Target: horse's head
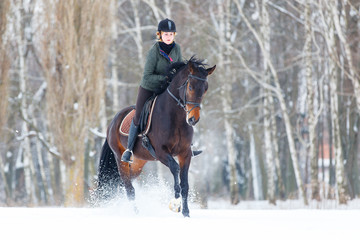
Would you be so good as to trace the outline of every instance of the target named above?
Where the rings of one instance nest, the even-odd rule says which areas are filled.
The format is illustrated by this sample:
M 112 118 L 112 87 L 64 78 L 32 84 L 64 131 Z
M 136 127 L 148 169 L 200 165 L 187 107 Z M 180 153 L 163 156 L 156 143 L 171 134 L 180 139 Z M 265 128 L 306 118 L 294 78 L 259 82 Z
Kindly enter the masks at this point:
M 183 87 L 180 91 L 180 97 L 184 103 L 185 107 L 186 115 L 186 121 L 190 126 L 194 126 L 198 122 L 200 118 L 201 103 L 204 96 L 208 88 L 208 84 L 207 77 L 208 75 L 212 74 L 216 67 L 216 65 L 210 68 L 204 68 L 202 63 L 191 58 L 188 62 L 188 74 L 187 79 L 183 85 Z
M 185 110 L 186 114 L 186 121 L 190 126 L 194 126 L 198 122 L 200 118 L 201 103 L 204 95 L 208 89 L 208 85 L 207 76 L 213 73 L 216 67 L 216 65 L 210 68 L 205 68 L 205 64 L 200 60 L 198 60 L 193 56 L 187 63 L 181 62 L 177 62 L 170 65 L 168 71 L 169 71 L 168 75 L 167 75 L 171 83 L 167 90 L 168 94 Z

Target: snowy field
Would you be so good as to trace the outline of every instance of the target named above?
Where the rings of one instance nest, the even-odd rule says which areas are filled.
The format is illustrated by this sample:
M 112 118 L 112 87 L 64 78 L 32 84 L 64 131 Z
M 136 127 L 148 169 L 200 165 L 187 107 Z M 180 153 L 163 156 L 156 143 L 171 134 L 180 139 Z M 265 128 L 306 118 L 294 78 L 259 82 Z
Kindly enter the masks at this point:
M 114 208 L 100 208 L 96 209 L 84 208 L 79 209 L 69 208 L 0 208 L 0 239 L 104 239 L 196 239 L 328 239 L 360 239 L 359 221 L 360 215 L 360 210 L 234 210 L 219 209 L 205 210 L 195 209 L 191 211 L 191 218 L 184 218 L 179 214 L 172 213 L 168 210 L 156 211 L 149 210 L 135 215 L 116 207 Z
M 160 240 L 165 239 L 200 240 L 215 239 L 219 240 L 256 239 L 304 239 L 308 240 L 319 239 L 352 239 L 360 240 L 359 222 L 360 218 L 360 201 L 352 201 L 346 206 L 337 206 L 335 202 L 320 203 L 312 203 L 306 208 L 298 201 L 278 202 L 277 206 L 272 206 L 265 202 L 242 202 L 236 206 L 232 206 L 226 201 L 209 201 L 209 209 L 205 210 L 201 209 L 194 203 L 190 204 L 190 218 L 183 218 L 181 213 L 174 213 L 169 210 L 167 205 L 172 196 L 171 191 L 160 189 L 145 190 L 137 189 L 137 198 L 135 202 L 139 212 L 135 214 L 133 205 L 122 199 L 118 199 L 112 203 L 99 208 L 0 208 L 0 239 L 45 239 L 50 240 L 59 239 L 63 240 L 74 239 L 84 240 L 93 239 L 103 240 L 124 239 L 155 239 Z

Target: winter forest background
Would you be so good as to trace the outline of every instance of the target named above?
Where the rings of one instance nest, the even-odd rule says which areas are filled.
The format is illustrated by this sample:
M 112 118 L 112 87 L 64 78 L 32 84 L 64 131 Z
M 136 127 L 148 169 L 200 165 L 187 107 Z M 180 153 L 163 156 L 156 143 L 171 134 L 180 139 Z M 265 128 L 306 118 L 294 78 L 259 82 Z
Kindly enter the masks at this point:
M 36 0 L 0 0 L 0 206 L 82 206 L 87 204 L 92 189 L 96 188 L 96 175 L 100 152 L 108 123 L 119 109 L 135 103 L 147 51 L 154 43 L 158 21 L 167 17 L 174 20 L 177 26 L 176 42 L 180 44 L 185 60 L 193 55 L 205 59 L 210 66 L 217 64 L 217 69 L 209 79 L 209 90 L 203 102 L 200 123 L 196 126 L 194 145 L 204 151 L 200 157 L 193 159 L 189 177 L 194 200 L 206 208 L 208 199 L 224 199 L 235 205 L 244 200 L 267 200 L 274 205 L 277 200 L 300 199 L 305 203 L 333 199 L 342 205 L 360 196 L 359 166 L 360 90 L 360 0 L 219 0 L 215 1 L 193 0 L 74 0 L 58 1 Z M 172 185 L 172 179 L 168 178 L 169 170 L 158 163 L 150 162 L 138 180 L 139 185 L 164 181 Z

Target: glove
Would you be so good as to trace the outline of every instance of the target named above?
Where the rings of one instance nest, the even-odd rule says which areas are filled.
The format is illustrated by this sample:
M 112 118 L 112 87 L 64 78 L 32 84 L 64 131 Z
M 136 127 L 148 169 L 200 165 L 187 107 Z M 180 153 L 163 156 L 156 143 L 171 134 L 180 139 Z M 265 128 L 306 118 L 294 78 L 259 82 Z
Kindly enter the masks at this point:
M 168 87 L 169 83 L 168 79 L 169 81 L 169 79 L 166 75 L 164 79 L 160 81 L 160 89 L 164 90 Z

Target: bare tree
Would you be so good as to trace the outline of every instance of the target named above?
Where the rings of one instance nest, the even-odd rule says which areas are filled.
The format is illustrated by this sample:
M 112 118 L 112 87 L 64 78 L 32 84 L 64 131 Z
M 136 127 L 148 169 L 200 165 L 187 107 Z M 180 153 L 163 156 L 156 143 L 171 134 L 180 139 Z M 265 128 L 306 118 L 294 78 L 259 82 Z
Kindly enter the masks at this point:
M 348 28 L 348 19 L 344 15 L 345 11 L 338 11 L 338 0 L 332 0 L 328 2 L 329 6 L 329 11 L 331 11 L 331 16 L 334 21 L 334 26 L 338 37 L 340 41 L 344 48 L 344 57 L 346 58 L 348 65 L 347 67 L 348 71 L 345 71 L 347 75 L 353 83 L 354 90 L 354 94 L 356 101 L 358 110 L 360 111 L 360 80 L 359 71 L 356 67 L 353 60 L 353 54 L 351 50 L 349 42 L 345 32 Z M 340 1 L 344 8 L 348 4 L 347 1 Z
M 0 139 L 3 137 L 2 133 L 3 127 L 7 119 L 8 95 L 9 77 L 8 72 L 10 68 L 10 63 L 9 54 L 7 50 L 8 46 L 7 42 L 5 39 L 5 34 L 7 27 L 7 15 L 9 8 L 10 4 L 10 0 L 5 0 L 0 2 L 0 63 L 1 61 L 0 70 L 0 97 L 1 95 L 0 104 Z M 0 176 L 4 185 L 6 197 L 6 202 L 10 201 L 10 190 L 6 176 L 4 170 L 4 165 L 3 160 L 0 153 Z
M 28 84 L 28 74 L 26 62 L 27 40 L 25 37 L 25 27 L 24 13 L 25 15 L 24 9 L 25 3 L 22 1 L 17 1 L 14 6 L 15 17 L 14 26 L 16 37 L 19 76 L 21 101 L 20 104 L 20 113 L 24 120 L 21 124 L 21 134 L 26 136 L 29 132 L 29 127 L 26 121 L 28 119 L 31 117 L 28 112 Z M 21 143 L 19 148 L 23 148 L 24 154 L 22 160 L 20 155 L 19 161 L 23 161 L 24 166 L 25 180 L 25 185 L 29 203 L 37 204 L 38 199 L 35 196 L 37 184 L 35 176 L 35 169 L 33 164 L 31 151 L 30 140 L 28 137 L 25 137 Z M 30 2 L 30 9 L 32 4 L 34 2 Z
M 315 118 L 314 110 L 315 92 L 316 88 L 314 87 L 312 75 L 312 40 L 311 11 L 310 12 L 311 5 L 311 1 L 307 0 L 305 4 L 305 44 L 304 48 L 305 60 L 305 74 L 307 85 L 307 102 L 308 110 L 307 108 L 308 116 L 309 136 L 309 140 L 308 153 L 310 161 L 311 167 L 311 179 L 312 199 L 320 200 L 318 173 L 319 166 L 318 165 L 318 158 L 316 148 L 316 129 L 317 121 Z
M 0 60 L 1 64 L 0 69 L 0 93 L 1 97 L 0 104 L 0 134 L 2 129 L 2 128 L 7 119 L 6 118 L 7 114 L 6 113 L 7 109 L 8 101 L 7 102 L 8 92 L 9 78 L 8 73 L 10 66 L 10 61 L 7 49 L 8 46 L 5 38 L 5 34 L 7 27 L 7 15 L 9 8 L 10 2 L 7 0 L 0 2 Z
M 219 40 L 218 42 L 220 50 L 218 62 L 219 68 L 222 69 L 221 73 L 223 81 L 222 84 L 221 93 L 222 107 L 224 115 L 224 125 L 226 140 L 227 154 L 230 170 L 229 182 L 230 186 L 230 200 L 233 205 L 238 204 L 240 200 L 239 191 L 239 186 L 237 177 L 236 160 L 236 152 L 234 135 L 235 131 L 232 122 L 230 114 L 232 107 L 232 80 L 233 78 L 230 66 L 231 62 L 230 39 L 231 32 L 230 25 L 230 6 L 231 1 L 229 0 L 223 1 L 219 0 L 217 1 L 218 21 L 216 24 L 218 26 L 216 30 Z
M 347 200 L 346 193 L 346 184 L 347 186 L 344 170 L 344 165 L 343 152 L 340 135 L 341 137 L 339 122 L 339 116 L 338 93 L 338 83 L 336 71 L 337 67 L 337 51 L 335 36 L 335 29 L 336 31 L 334 20 L 331 14 L 332 10 L 332 5 L 335 2 L 330 2 L 322 1 L 323 12 L 321 14 L 321 19 L 325 27 L 324 36 L 327 45 L 328 51 L 330 57 L 328 63 L 329 67 L 328 68 L 330 83 L 330 95 L 331 113 L 332 135 L 332 141 L 334 145 L 334 151 L 336 168 L 336 172 L 337 192 L 339 203 L 346 204 Z
M 56 3 L 45 3 L 47 21 L 53 23 L 43 30 L 43 63 L 48 84 L 47 98 L 49 122 L 54 139 L 62 158 L 66 165 L 66 179 L 65 196 L 67 205 L 81 205 L 84 200 L 84 158 L 85 144 L 89 128 L 97 121 L 100 99 L 104 93 L 104 66 L 106 55 L 107 40 L 109 29 L 108 15 L 110 14 L 109 2 L 105 3 L 99 0 L 90 2 L 86 1 L 60 1 Z
M 274 170 L 275 170 L 274 158 L 272 142 L 277 139 L 272 139 L 272 127 L 271 127 L 273 119 L 271 116 L 272 114 L 270 104 L 274 103 L 269 99 L 273 97 L 271 93 L 268 89 L 263 89 L 266 93 L 264 99 L 264 135 L 265 157 L 267 165 L 267 171 L 268 187 L 267 196 L 270 203 L 276 204 L 275 195 Z M 270 52 L 270 23 L 269 14 L 267 9 L 268 5 L 267 4 L 268 0 L 262 0 L 261 5 L 261 27 L 260 27 L 264 44 L 264 49 L 268 52 Z M 263 77 L 263 81 L 269 84 L 271 83 L 270 78 L 270 71 L 267 58 L 263 58 L 263 66 L 264 70 Z
M 263 58 L 265 58 L 269 67 L 269 70 L 273 79 L 274 86 L 270 85 L 265 82 L 260 82 L 258 78 L 254 78 L 261 86 L 273 91 L 277 98 L 278 99 L 282 114 L 286 131 L 287 138 L 295 175 L 300 197 L 304 202 L 307 206 L 308 202 L 304 190 L 303 180 L 302 179 L 298 159 L 293 133 L 292 127 L 289 116 L 288 111 L 281 87 L 277 72 L 275 68 L 271 59 L 271 53 L 265 47 L 264 42 L 260 35 L 256 30 L 251 24 L 248 19 L 244 13 L 241 5 L 239 1 L 235 1 L 238 10 L 240 14 L 243 18 L 246 25 L 251 31 L 260 47 Z

